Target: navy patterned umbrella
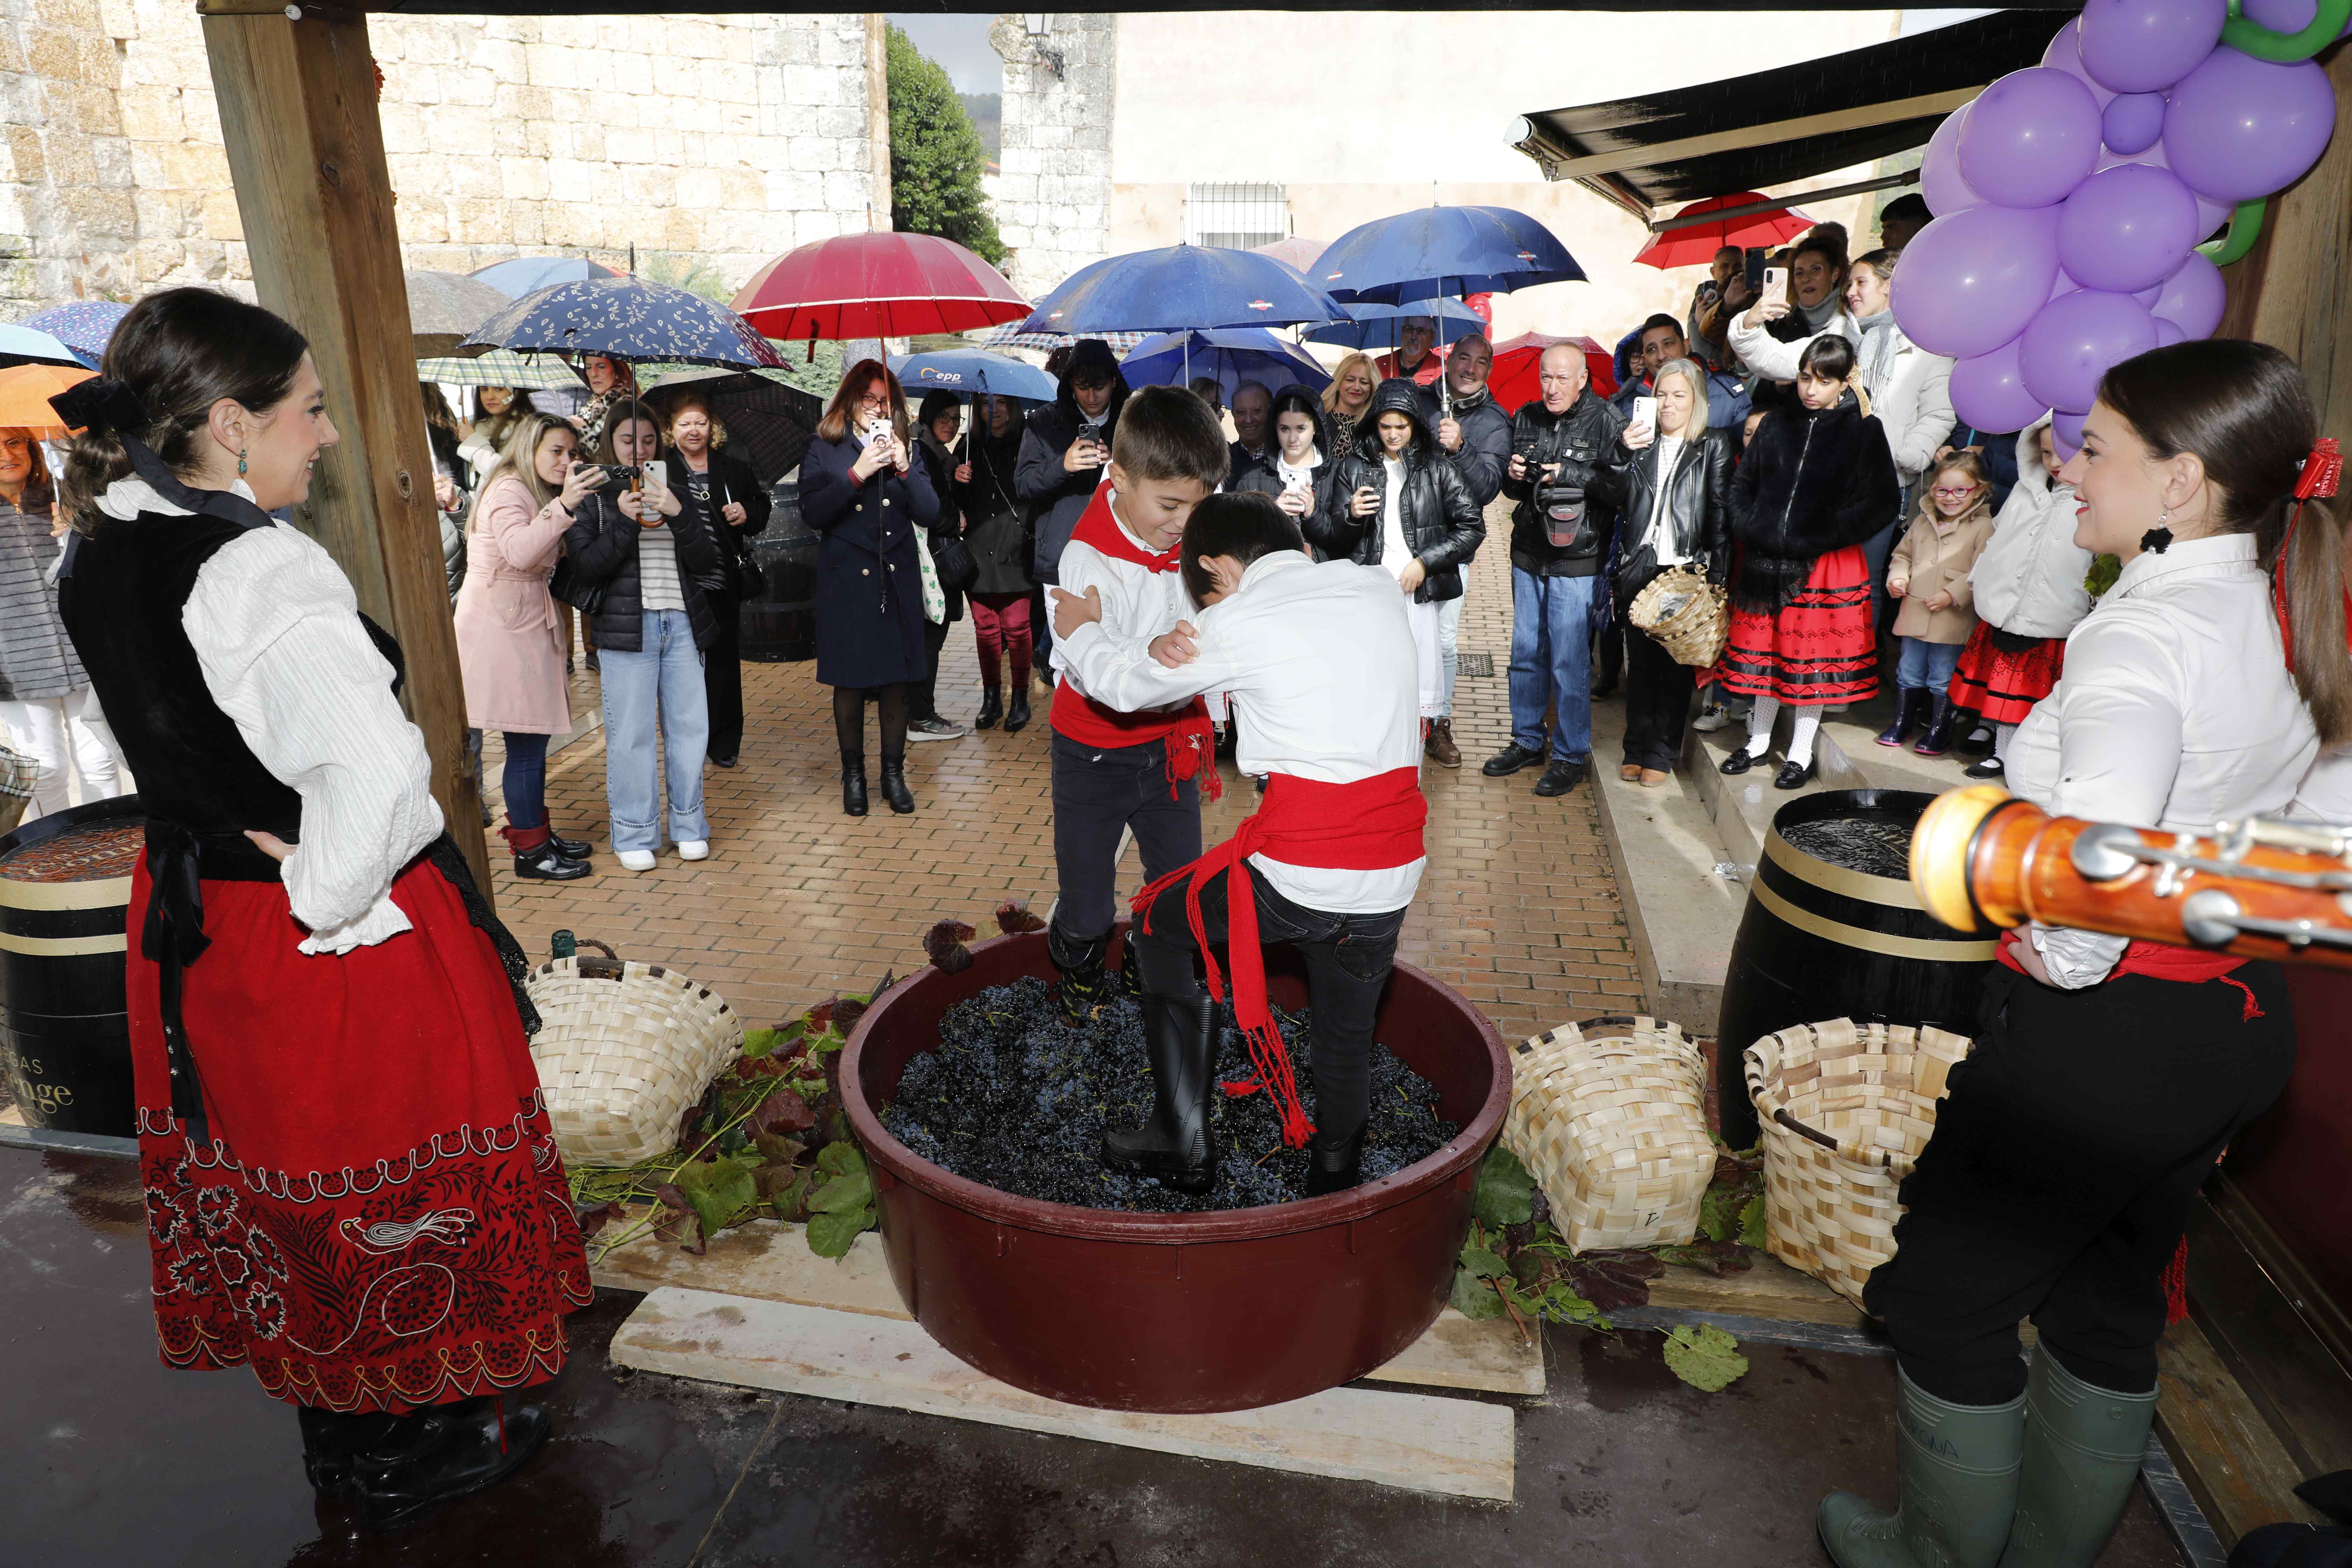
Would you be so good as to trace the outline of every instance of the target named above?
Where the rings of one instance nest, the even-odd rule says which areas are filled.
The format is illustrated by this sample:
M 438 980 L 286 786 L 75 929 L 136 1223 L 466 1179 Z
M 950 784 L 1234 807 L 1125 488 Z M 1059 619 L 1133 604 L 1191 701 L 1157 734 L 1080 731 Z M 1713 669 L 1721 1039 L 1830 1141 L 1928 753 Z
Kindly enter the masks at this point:
M 556 284 L 526 296 L 482 323 L 463 346 L 609 355 L 635 362 L 668 362 L 750 368 L 781 368 L 784 363 L 773 345 L 730 309 L 686 290 L 630 277 L 583 279 Z

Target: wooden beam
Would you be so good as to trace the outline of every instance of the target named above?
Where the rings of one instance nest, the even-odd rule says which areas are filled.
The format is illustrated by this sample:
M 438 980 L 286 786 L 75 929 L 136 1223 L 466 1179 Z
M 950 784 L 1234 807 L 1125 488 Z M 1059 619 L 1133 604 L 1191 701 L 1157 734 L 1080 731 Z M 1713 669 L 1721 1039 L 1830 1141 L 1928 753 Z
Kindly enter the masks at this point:
M 1774 145 L 1808 137 L 1864 129 L 1948 113 L 1972 100 L 1984 90 L 1981 85 L 1738 128 L 1589 155 L 1542 161 L 1549 179 L 1570 179 L 1696 158 L 1733 150 Z M 1538 135 L 1530 139 L 1550 147 Z
M 353 583 L 361 608 L 401 641 L 407 661 L 404 704 L 425 735 L 434 766 L 436 797 L 487 899 L 491 893 L 478 795 L 465 764 L 463 695 L 446 582 L 391 187 L 377 108 L 377 80 L 363 14 L 315 10 L 294 21 L 279 13 L 205 16 L 202 19 L 226 151 L 259 302 L 284 316 L 308 337 L 341 443 L 323 454 L 297 522 L 326 546 Z
M 1688 216 L 1677 216 L 1651 221 L 1647 226 L 1655 234 L 1735 218 L 1784 210 L 1805 201 L 1818 202 L 1919 183 L 1920 174 L 1916 169 L 1818 189 L 1808 190 Z

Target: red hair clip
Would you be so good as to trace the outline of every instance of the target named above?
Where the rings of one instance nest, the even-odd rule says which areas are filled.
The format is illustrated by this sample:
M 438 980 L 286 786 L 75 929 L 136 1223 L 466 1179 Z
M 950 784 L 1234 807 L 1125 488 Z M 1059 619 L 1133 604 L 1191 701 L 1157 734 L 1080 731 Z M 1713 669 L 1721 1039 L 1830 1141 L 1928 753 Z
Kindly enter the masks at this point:
M 2337 495 L 2344 465 L 2338 441 L 2331 437 L 2321 437 L 2300 466 L 2299 476 L 2291 496 L 2294 505 L 2272 570 L 2274 615 L 2280 628 L 2287 669 L 2294 672 L 2294 647 L 2285 577 L 2294 536 L 2305 504 L 2312 499 L 2329 499 Z M 2348 648 L 2352 648 L 2352 584 L 2345 589 Z
M 2292 494 L 2298 502 L 2315 498 L 2333 498 L 2337 494 L 2343 471 L 2344 461 L 2337 440 L 2331 437 L 2319 439 L 2300 467 L 2300 475 Z

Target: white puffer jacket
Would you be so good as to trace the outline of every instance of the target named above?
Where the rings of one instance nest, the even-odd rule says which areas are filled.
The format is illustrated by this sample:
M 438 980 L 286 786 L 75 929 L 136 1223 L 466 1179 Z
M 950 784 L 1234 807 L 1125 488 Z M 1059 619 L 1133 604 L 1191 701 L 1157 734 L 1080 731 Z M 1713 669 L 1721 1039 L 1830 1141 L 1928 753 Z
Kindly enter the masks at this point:
M 1995 532 L 1976 562 L 1969 576 L 1979 618 L 2013 635 L 2052 637 L 2066 636 L 2088 613 L 2092 604 L 2084 582 L 2093 559 L 2090 552 L 2074 543 L 2077 504 L 2074 487 L 2057 482 L 2042 460 L 2038 433 L 2050 424 L 2047 416 L 2016 437 L 2019 478 L 1995 521 Z
M 1871 413 L 1884 427 L 1901 483 L 1908 491 L 1953 429 L 1955 418 L 1948 387 L 1954 360 L 1927 353 L 1911 342 L 1891 321 L 1865 334 L 1843 308 L 1821 335 L 1835 331 L 1856 344 L 1857 364 L 1864 370 Z M 1773 381 L 1794 381 L 1802 353 L 1813 338 L 1781 343 L 1761 327 L 1746 328 L 1744 312 L 1728 327 L 1727 341 L 1731 349 L 1755 374 Z M 1865 373 L 1879 358 L 1879 334 L 1893 334 L 1885 372 L 1872 381 Z

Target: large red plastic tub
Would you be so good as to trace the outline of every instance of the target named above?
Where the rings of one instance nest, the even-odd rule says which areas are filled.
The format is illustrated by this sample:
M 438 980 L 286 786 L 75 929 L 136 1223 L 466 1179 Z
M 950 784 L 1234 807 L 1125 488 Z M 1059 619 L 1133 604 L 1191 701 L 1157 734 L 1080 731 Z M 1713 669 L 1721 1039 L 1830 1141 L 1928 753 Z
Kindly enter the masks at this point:
M 996 939 L 973 947 L 973 965 L 953 976 L 931 968 L 890 992 L 858 1022 L 847 1043 L 840 1080 L 849 1121 L 874 1164 L 882 1237 L 893 1280 L 908 1311 L 948 1351 L 1002 1382 L 1069 1404 L 1143 1412 L 1210 1412 L 1257 1407 L 1305 1396 L 1372 1373 L 1425 1332 L 1444 1305 L 1468 1224 L 1478 1164 L 1507 1111 L 1511 1075 L 1500 1035 L 1473 1005 L 1424 973 L 1400 963 L 1381 1009 L 1377 1037 L 1440 1090 L 1442 1115 L 1463 1130 L 1436 1153 L 1393 1175 L 1340 1194 L 1258 1208 L 1175 1215 L 1102 1211 L 1023 1198 L 961 1178 L 915 1155 L 882 1128 L 876 1108 L 888 1104 L 907 1061 L 937 1045 L 939 1019 L 950 1005 L 987 987 L 1051 972 L 1042 933 Z M 1305 979 L 1287 949 L 1266 952 L 1270 995 L 1286 1008 L 1305 1005 Z

